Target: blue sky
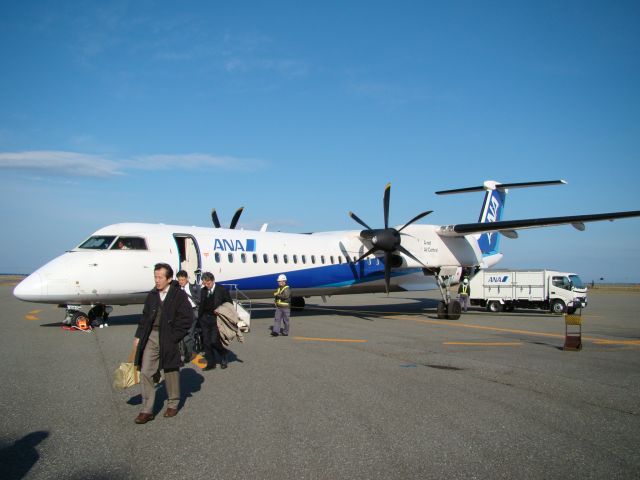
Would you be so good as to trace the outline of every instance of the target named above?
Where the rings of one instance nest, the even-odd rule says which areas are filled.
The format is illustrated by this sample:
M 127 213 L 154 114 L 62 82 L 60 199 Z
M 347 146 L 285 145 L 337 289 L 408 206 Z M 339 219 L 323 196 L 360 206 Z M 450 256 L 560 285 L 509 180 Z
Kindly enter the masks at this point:
M 126 221 L 208 226 L 212 206 L 226 224 L 238 206 L 247 207 L 239 226 L 253 229 L 268 221 L 272 230 L 299 232 L 359 228 L 346 214 L 351 209 L 371 225 L 382 223 L 382 193 L 386 182 L 392 182 L 391 222 L 400 225 L 422 210 L 435 210 L 422 223 L 449 224 L 476 221 L 482 194 L 436 197 L 435 190 L 479 185 L 486 179 L 511 182 L 564 178 L 568 186 L 511 191 L 504 218 L 509 219 L 640 209 L 637 183 L 640 172 L 640 2 L 331 1 L 311 2 L 188 1 L 36 2 L 3 1 L 0 5 L 0 223 L 0 272 L 29 272 L 76 244 L 104 225 Z M 518 240 L 503 239 L 504 267 L 561 269 L 579 272 L 585 280 L 640 281 L 640 218 L 589 224 L 585 233 L 567 226 L 524 231 Z

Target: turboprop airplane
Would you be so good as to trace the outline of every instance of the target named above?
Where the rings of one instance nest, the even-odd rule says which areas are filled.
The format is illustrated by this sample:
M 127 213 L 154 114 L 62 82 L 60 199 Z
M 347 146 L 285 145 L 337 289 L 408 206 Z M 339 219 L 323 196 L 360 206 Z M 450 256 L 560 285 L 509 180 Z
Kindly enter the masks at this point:
M 120 223 L 101 228 L 76 247 L 39 268 L 15 287 L 14 296 L 25 301 L 56 304 L 66 309 L 65 322 L 75 324 L 88 319 L 82 307 L 90 306 L 89 317 L 100 315 L 106 318 L 113 305 L 142 304 L 152 284 L 153 266 L 160 261 L 170 264 L 175 271 L 182 269 L 190 272 L 211 271 L 219 282 L 251 298 L 271 298 L 278 274 L 285 273 L 296 295 L 292 302 L 292 307 L 304 307 L 304 296 L 440 289 L 442 296 L 437 312 L 439 318 L 459 319 L 461 310 L 459 302 L 450 298 L 448 287 L 466 276 L 471 277 L 481 269 L 493 266 L 502 258 L 499 248 L 500 235 L 517 239 L 517 230 L 567 224 L 584 231 L 584 223 L 640 216 L 640 211 L 635 211 L 503 221 L 504 200 L 509 189 L 565 184 L 564 179 L 540 182 L 502 183 L 487 181 L 481 186 L 435 192 L 439 195 L 486 191 L 478 222 L 443 226 L 414 224 L 432 211 L 422 212 L 400 227 L 389 226 L 390 183 L 385 187 L 383 199 L 384 228 L 372 228 L 354 213 L 348 215 L 365 230 L 321 232 L 307 234 L 268 232 L 265 225 L 260 231 L 235 229 L 242 209 L 236 212 L 230 228 L 222 228 L 215 210 L 211 213 L 215 228 L 136 223 Z

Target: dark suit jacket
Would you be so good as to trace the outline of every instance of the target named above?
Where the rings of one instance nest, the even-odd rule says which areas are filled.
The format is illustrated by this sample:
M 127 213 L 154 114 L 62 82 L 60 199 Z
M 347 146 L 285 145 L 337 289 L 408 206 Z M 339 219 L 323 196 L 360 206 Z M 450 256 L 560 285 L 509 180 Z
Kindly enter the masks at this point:
M 226 302 L 232 302 L 229 292 L 220 284 L 216 283 L 210 298 L 209 295 L 209 291 L 207 287 L 203 287 L 201 291 L 201 296 L 199 305 L 198 318 L 199 320 L 205 314 L 214 315 L 214 310 L 222 304 Z

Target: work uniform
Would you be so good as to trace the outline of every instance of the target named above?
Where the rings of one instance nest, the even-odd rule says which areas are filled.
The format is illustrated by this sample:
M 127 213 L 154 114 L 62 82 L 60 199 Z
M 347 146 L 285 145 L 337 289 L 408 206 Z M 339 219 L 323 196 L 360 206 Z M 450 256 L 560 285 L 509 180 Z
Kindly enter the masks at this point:
M 470 286 L 468 282 L 466 283 L 462 282 L 458 289 L 459 298 L 463 311 L 466 313 L 469 305 L 470 290 Z
M 278 334 L 289 335 L 290 300 L 291 296 L 289 285 L 285 285 L 278 288 L 274 293 L 276 310 L 274 324 L 272 331 L 273 334 Z M 282 325 L 282 333 L 281 330 L 281 323 Z

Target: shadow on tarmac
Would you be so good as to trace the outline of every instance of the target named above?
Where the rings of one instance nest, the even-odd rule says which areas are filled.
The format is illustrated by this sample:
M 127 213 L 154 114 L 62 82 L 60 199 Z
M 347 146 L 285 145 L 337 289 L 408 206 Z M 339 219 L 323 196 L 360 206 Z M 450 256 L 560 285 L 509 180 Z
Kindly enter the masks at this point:
M 200 391 L 205 379 L 202 375 L 192 368 L 182 368 L 180 371 L 180 387 L 181 397 L 178 409 L 183 408 L 187 399 L 192 397 L 194 393 Z M 158 385 L 158 389 L 156 395 L 154 407 L 154 412 L 160 412 L 168 398 L 166 388 L 164 381 Z M 126 403 L 130 405 L 142 405 L 142 398 L 141 393 L 131 397 Z M 230 363 L 236 359 L 235 355 L 229 356 Z
M 2 473 L 2 478 L 6 480 L 15 480 L 24 478 L 32 467 L 37 463 L 40 457 L 36 447 L 38 445 L 49 436 L 49 431 L 36 431 L 26 435 L 9 446 L 0 449 L 0 470 Z

